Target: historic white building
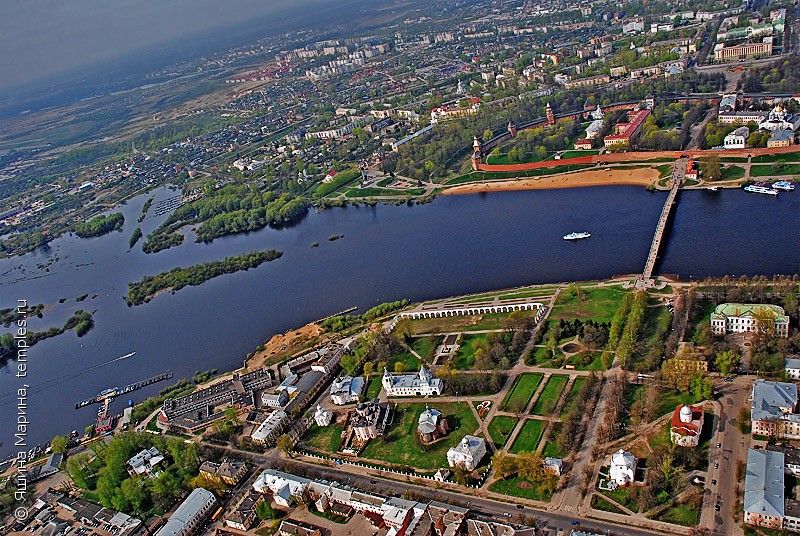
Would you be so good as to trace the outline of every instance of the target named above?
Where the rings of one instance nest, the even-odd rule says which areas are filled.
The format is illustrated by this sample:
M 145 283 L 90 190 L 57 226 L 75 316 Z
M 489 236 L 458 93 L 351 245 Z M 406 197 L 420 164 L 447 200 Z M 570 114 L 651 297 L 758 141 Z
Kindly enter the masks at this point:
M 748 138 L 750 134 L 748 126 L 742 126 L 737 128 L 724 137 L 724 149 L 744 149 Z
M 759 124 L 759 128 L 772 131 L 785 130 L 796 131 L 800 125 L 800 117 L 790 114 L 779 105 L 771 111 L 766 119 Z
M 689 447 L 694 447 L 698 446 L 704 420 L 704 410 L 700 407 L 694 407 L 687 405 L 680 405 L 676 407 L 671 420 L 670 433 L 670 438 L 673 443 L 680 446 Z
M 487 452 L 486 448 L 485 439 L 469 435 L 465 435 L 459 444 L 450 448 L 447 452 L 447 458 L 449 466 L 453 468 L 457 466 L 468 471 L 473 471 L 478 465 Z
M 332 410 L 325 408 L 318 404 L 315 412 L 314 419 L 316 424 L 321 427 L 326 427 L 331 423 L 333 414 Z
M 384 374 L 382 380 L 382 384 L 387 396 L 418 396 L 441 395 L 443 384 L 442 380 L 438 378 L 433 378 L 430 372 L 422 365 L 418 374 L 398 375 L 391 374 L 388 369 L 384 369 Z
M 330 388 L 330 396 L 333 403 L 337 405 L 342 405 L 359 401 L 359 398 L 364 389 L 365 384 L 363 376 L 353 377 L 348 375 L 335 379 Z
M 624 486 L 634 481 L 637 461 L 634 455 L 621 449 L 611 456 L 610 473 L 610 479 L 619 486 Z
M 716 335 L 723 335 L 727 333 L 755 332 L 760 329 L 770 329 L 774 326 L 774 334 L 781 337 L 788 337 L 789 331 L 789 319 L 782 307 L 769 304 L 756 304 L 724 303 L 717 306 L 710 317 L 711 332 Z

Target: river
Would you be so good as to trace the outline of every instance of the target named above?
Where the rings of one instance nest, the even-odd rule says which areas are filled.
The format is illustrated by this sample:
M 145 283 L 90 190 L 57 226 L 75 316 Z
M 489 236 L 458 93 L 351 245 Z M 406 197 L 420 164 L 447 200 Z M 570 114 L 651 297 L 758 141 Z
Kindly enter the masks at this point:
M 14 362 L 0 370 L 0 456 L 15 452 L 16 390 L 24 384 L 30 385 L 26 443 L 32 445 L 49 440 L 54 434 L 82 428 L 93 420 L 95 408 L 73 409 L 75 403 L 109 387 L 122 386 L 169 369 L 180 379 L 206 369 L 228 370 L 240 366 L 247 353 L 270 336 L 354 305 L 363 310 L 378 303 L 405 298 L 419 300 L 536 283 L 597 279 L 641 271 L 666 193 L 635 187 L 618 186 L 560 190 L 511 192 L 441 197 L 426 205 L 338 208 L 310 214 L 295 226 L 226 237 L 209 244 L 196 244 L 190 236 L 182 246 L 148 256 L 138 247 L 128 252 L 128 241 L 144 202 L 152 194 L 159 200 L 176 194 L 165 188 L 134 199 L 121 208 L 126 218 L 123 230 L 90 240 L 65 235 L 46 249 L 0 262 L 0 305 L 11 308 L 19 299 L 51 305 L 42 318 L 30 321 L 34 331 L 61 324 L 78 308 L 94 311 L 95 329 L 81 339 L 71 332 L 42 342 L 30 350 L 27 378 L 16 378 Z M 698 278 L 710 275 L 800 273 L 800 192 L 784 193 L 776 198 L 735 191 L 683 191 L 658 272 Z M 284 257 L 249 271 L 221 276 L 202 285 L 160 295 L 147 304 L 129 309 L 123 299 L 128 283 L 149 274 L 264 248 L 283 250 Z M 590 240 L 564 242 L 562 234 L 585 230 L 593 233 Z M 158 391 L 163 383 L 131 394 L 134 402 Z M 163 218 L 148 217 L 141 226 L 147 235 Z M 105 365 L 109 360 L 136 351 L 136 357 Z M 115 412 L 121 411 L 128 397 L 111 405 Z M 74 299 L 85 292 L 90 296 L 80 304 Z M 341 233 L 342 239 L 330 242 L 328 236 Z

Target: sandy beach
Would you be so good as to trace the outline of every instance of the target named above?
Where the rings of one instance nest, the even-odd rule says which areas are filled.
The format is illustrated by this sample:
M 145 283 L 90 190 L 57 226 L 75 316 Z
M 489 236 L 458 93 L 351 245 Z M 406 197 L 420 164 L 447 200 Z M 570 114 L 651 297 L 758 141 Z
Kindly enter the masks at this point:
M 607 170 L 602 169 L 583 171 L 551 176 L 502 180 L 460 185 L 442 190 L 442 195 L 468 194 L 493 191 L 504 191 L 538 189 L 552 189 L 612 185 L 632 185 L 645 186 L 656 185 L 660 176 L 659 170 L 652 168 L 627 169 L 613 169 Z

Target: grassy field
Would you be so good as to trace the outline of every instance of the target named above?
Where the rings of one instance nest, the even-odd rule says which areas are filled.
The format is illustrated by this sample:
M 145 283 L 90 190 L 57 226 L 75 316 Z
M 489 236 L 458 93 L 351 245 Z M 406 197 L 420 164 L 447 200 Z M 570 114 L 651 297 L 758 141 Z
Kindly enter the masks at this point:
M 524 171 L 502 172 L 485 172 L 481 171 L 468 173 L 448 180 L 445 184 L 451 186 L 468 183 L 489 180 L 511 179 L 521 177 L 533 177 L 551 175 L 591 168 L 595 167 L 595 164 L 570 164 Z
M 543 377 L 542 373 L 529 373 L 518 376 L 499 408 L 504 411 L 508 411 L 510 407 L 515 409 L 524 408 L 536 390 Z
M 370 380 L 367 387 L 366 392 L 366 398 L 370 400 L 378 397 L 382 388 L 381 382 L 383 371 L 374 374 Z
M 601 493 L 611 498 L 626 508 L 634 512 L 638 512 L 638 505 L 631 498 L 631 487 L 620 487 L 613 491 L 602 491 Z
M 699 519 L 700 510 L 702 499 L 698 500 L 690 500 L 684 503 L 673 506 L 663 511 L 656 519 L 666 522 L 684 526 L 692 526 L 696 525 Z
M 561 158 L 564 159 L 574 158 L 586 156 L 591 156 L 599 154 L 599 150 L 569 150 L 562 153 Z
M 380 438 L 371 440 L 360 456 L 384 464 L 404 465 L 420 469 L 434 469 L 447 466 L 446 453 L 449 448 L 454 446 L 467 434 L 473 434 L 479 425 L 467 403 L 447 403 L 434 405 L 448 420 L 451 430 L 444 439 L 423 450 L 417 439 L 416 432 L 419 416 L 425 409 L 426 404 L 411 404 L 399 406 L 392 425 L 386 436 L 385 440 Z
M 506 495 L 535 500 L 548 501 L 552 498 L 552 494 L 542 494 L 537 486 L 520 477 L 516 476 L 511 478 L 496 481 L 490 486 L 489 490 Z
M 309 447 L 313 449 L 330 453 L 336 453 L 341 443 L 342 426 L 337 424 L 332 424 L 326 427 L 320 427 L 313 423 L 309 430 L 303 437 L 301 442 Z
M 518 454 L 522 452 L 532 452 L 536 450 L 542 435 L 546 422 L 538 420 L 527 420 L 524 424 L 522 428 L 510 450 L 511 453 Z
M 731 165 L 722 169 L 721 176 L 720 180 L 735 180 L 743 178 L 745 173 L 745 169 L 739 166 Z
M 752 165 L 750 169 L 750 177 L 764 177 L 776 175 L 789 175 L 800 174 L 800 164 L 793 164 L 778 163 L 770 165 Z
M 550 295 L 555 291 L 556 287 L 550 286 L 542 287 L 526 287 L 514 289 L 509 289 L 472 295 L 454 299 L 451 303 L 476 303 L 482 301 L 486 301 L 499 295 L 503 299 L 507 299 L 503 296 L 522 297 L 527 293 L 531 293 L 532 296 L 545 295 Z
M 558 437 L 562 427 L 561 423 L 556 423 L 551 430 L 550 435 L 547 439 L 542 455 L 546 457 L 561 458 L 565 457 L 567 453 L 560 449 L 555 439 Z
M 405 371 L 407 372 L 419 370 L 420 366 L 419 359 L 415 355 L 410 352 L 404 352 L 404 353 L 395 355 L 390 358 L 388 362 L 388 367 L 390 371 L 394 371 L 396 362 L 402 362 Z M 384 371 L 378 371 L 381 373 Z
M 609 502 L 598 495 L 594 495 L 592 498 L 591 503 L 592 508 L 603 511 L 621 514 L 624 512 Z
M 579 377 L 575 379 L 575 380 L 568 394 L 562 413 L 567 413 L 573 409 L 578 403 L 577 396 L 583 384 L 586 382 L 586 378 Z
M 345 197 L 350 198 L 389 196 L 422 195 L 427 191 L 423 188 L 398 189 L 371 187 L 366 188 L 351 188 L 345 193 Z
M 539 415 L 546 415 L 550 414 L 554 411 L 559 398 L 568 381 L 568 376 L 560 375 L 551 376 L 533 407 L 531 413 Z
M 605 365 L 602 358 L 602 352 L 583 352 L 573 355 L 568 361 L 568 363 L 574 366 L 576 370 L 587 371 L 601 371 L 606 369 Z
M 489 433 L 498 449 L 504 446 L 515 426 L 517 422 L 516 418 L 508 416 L 499 415 L 494 417 L 488 426 Z
M 691 394 L 678 391 L 671 390 L 661 393 L 659 400 L 659 405 L 657 409 L 657 415 L 660 416 L 672 412 L 680 404 L 692 404 L 694 401 Z M 630 408 L 634 402 L 637 392 L 641 390 L 646 389 L 646 385 L 631 385 L 626 394 L 626 407 Z M 629 416 L 626 420 L 626 424 L 630 424 Z
M 511 313 L 491 313 L 482 315 L 466 315 L 462 316 L 424 319 L 416 319 L 411 321 L 412 330 L 415 334 L 430 333 L 447 333 L 463 331 L 494 330 L 502 329 L 504 321 Z M 531 316 L 535 315 L 536 311 L 522 311 L 527 316 Z
M 452 364 L 453 368 L 460 370 L 467 370 L 472 368 L 475 363 L 475 351 L 480 345 L 485 343 L 486 339 L 486 334 L 470 334 L 462 337 L 459 348 L 454 357 Z
M 598 287 L 594 288 L 582 288 L 576 295 L 564 290 L 558 297 L 549 318 L 550 322 L 557 321 L 562 318 L 567 319 L 579 318 L 583 320 L 591 319 L 600 322 L 610 321 L 617 309 L 622 298 L 628 291 L 617 287 Z
M 426 360 L 431 360 L 436 349 L 441 343 L 443 339 L 442 337 L 430 336 L 425 337 L 414 338 L 410 347 Z
M 768 155 L 763 155 L 751 158 L 752 163 L 762 163 L 785 162 L 800 162 L 800 152 L 794 152 L 790 153 L 783 153 Z

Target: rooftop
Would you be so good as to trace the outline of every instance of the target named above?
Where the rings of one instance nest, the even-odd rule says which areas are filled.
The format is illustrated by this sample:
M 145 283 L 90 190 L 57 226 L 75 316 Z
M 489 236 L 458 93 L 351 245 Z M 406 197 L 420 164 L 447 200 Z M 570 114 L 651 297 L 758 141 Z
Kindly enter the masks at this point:
M 752 449 L 748 449 L 747 467 L 744 496 L 744 512 L 775 517 L 784 517 L 784 453 Z

